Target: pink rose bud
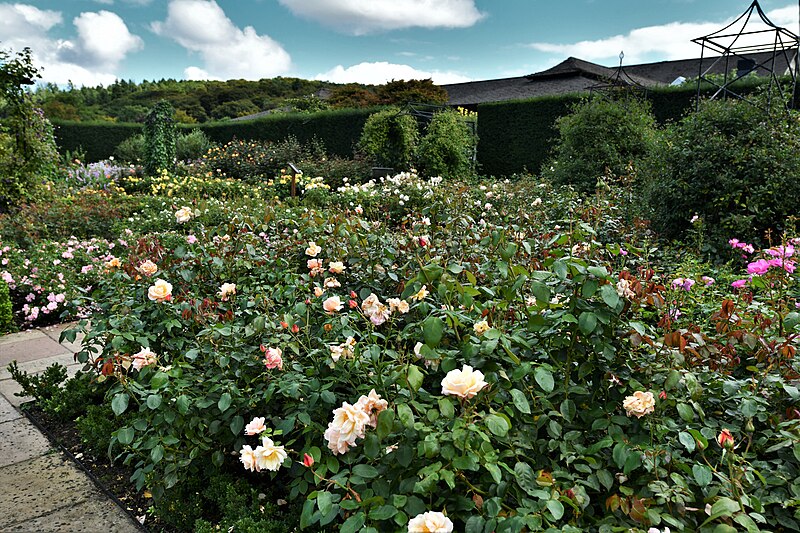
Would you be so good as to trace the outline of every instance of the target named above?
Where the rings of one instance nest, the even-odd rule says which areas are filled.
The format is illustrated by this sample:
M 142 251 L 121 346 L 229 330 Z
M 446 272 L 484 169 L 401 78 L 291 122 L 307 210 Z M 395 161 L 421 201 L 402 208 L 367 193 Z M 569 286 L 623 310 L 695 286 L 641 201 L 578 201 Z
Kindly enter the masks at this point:
M 313 466 L 314 462 L 314 460 L 312 456 L 307 453 L 304 453 L 303 460 L 303 462 L 304 466 L 309 467 Z

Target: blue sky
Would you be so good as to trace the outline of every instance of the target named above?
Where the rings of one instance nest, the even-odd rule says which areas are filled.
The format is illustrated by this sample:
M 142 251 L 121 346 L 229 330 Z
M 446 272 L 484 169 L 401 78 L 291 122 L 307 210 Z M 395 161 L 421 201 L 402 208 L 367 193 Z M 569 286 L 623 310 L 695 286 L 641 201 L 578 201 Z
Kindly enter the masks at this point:
M 432 77 L 437 84 L 523 75 L 550 67 L 571 55 L 606 65 L 616 65 L 621 50 L 628 64 L 699 56 L 699 47 L 689 40 L 720 28 L 750 6 L 749 0 L 210 0 L 26 0 L 0 2 L 0 47 L 17 50 L 30 45 L 46 80 L 64 85 L 69 79 L 77 85 L 111 84 L 115 79 L 220 79 L 288 76 L 344 82 L 382 83 L 387 80 Z M 762 0 L 761 5 L 774 21 L 797 32 L 798 4 L 784 0 Z

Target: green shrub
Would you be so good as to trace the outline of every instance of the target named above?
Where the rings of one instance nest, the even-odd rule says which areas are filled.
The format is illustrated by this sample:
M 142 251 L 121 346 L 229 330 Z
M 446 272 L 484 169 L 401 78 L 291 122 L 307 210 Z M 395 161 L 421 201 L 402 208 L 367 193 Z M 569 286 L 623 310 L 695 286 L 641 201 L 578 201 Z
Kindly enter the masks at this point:
M 473 157 L 477 140 L 463 116 L 457 110 L 446 110 L 435 114 L 428 126 L 426 134 L 421 139 L 418 151 L 418 157 L 420 168 L 425 175 L 431 176 L 454 177 L 470 173 L 473 169 Z
M 156 175 L 159 170 L 164 169 L 169 170 L 174 167 L 176 154 L 174 111 L 173 107 L 167 101 L 161 101 L 151 110 L 146 119 L 144 132 L 145 140 L 145 170 L 150 175 Z
M 690 219 L 695 213 L 702 219 L 710 247 L 715 250 L 723 249 L 727 240 L 733 237 L 764 244 L 766 231 L 773 230 L 773 241 L 784 228 L 785 217 L 797 214 L 797 199 L 800 195 L 800 127 L 797 113 L 769 118 L 759 108 L 747 103 L 731 101 L 705 101 L 699 111 L 684 118 L 681 122 L 667 128 L 657 149 L 653 151 L 647 167 L 645 198 L 652 212 L 653 228 L 670 238 L 684 237 L 691 226 Z
M 108 451 L 112 433 L 126 423 L 127 417 L 115 418 L 113 412 L 108 404 L 95 405 L 91 404 L 85 407 L 85 412 L 76 419 L 76 427 L 80 435 L 82 443 L 95 457 L 103 457 Z
M 190 161 L 200 159 L 212 148 L 213 144 L 200 129 L 194 129 L 186 133 L 179 133 L 176 138 L 176 157 L 178 161 Z
M 9 288 L 6 282 L 0 279 L 0 333 L 5 333 L 14 330 L 13 311 L 13 307 L 10 298 Z
M 145 152 L 145 139 L 144 134 L 135 134 L 123 140 L 114 150 L 114 155 L 120 162 L 127 163 L 138 163 L 144 160 Z
M 370 115 L 365 124 L 359 142 L 359 149 L 370 158 L 378 166 L 389 167 L 399 171 L 404 171 L 410 169 L 419 138 L 418 126 L 415 119 L 409 115 L 400 114 L 400 110 L 396 108 L 389 108 Z
M 62 383 L 66 382 L 67 376 L 66 367 L 58 363 L 54 363 L 46 368 L 44 372 L 40 374 L 29 375 L 28 372 L 19 370 L 16 360 L 11 362 L 7 368 L 12 378 L 19 384 L 22 389 L 20 393 L 15 394 L 19 396 L 30 396 L 41 402 L 50 400 L 58 394 Z
M 605 175 L 620 176 L 628 175 L 649 152 L 653 144 L 656 132 L 655 121 L 651 113 L 649 103 L 632 98 L 617 100 L 608 100 L 600 98 L 594 98 L 580 102 L 574 106 L 571 113 L 558 119 L 556 125 L 559 135 L 549 170 L 544 174 L 556 183 L 573 185 L 582 193 L 594 192 L 598 178 Z

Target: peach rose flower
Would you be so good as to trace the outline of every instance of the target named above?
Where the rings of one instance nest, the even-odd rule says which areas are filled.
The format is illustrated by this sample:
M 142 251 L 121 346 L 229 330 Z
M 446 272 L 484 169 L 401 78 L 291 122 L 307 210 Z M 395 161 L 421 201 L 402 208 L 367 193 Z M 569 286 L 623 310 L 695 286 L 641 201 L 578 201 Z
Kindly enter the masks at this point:
M 355 445 L 356 439 L 365 437 L 365 427 L 370 421 L 370 417 L 360 406 L 351 404 L 344 402 L 341 407 L 333 411 L 334 417 L 324 434 L 324 438 L 328 441 L 328 446 L 334 454 L 341 454 L 346 453 L 350 446 Z
M 368 395 L 362 395 L 357 402 L 356 405 L 362 408 L 366 414 L 370 417 L 369 424 L 373 428 L 377 427 L 377 415 L 382 411 L 388 408 L 388 402 L 380 397 L 373 388 Z
M 344 307 L 339 297 L 340 296 L 334 296 L 330 297 L 323 302 L 323 308 L 327 313 L 332 314 L 337 311 L 339 311 Z
M 265 417 L 255 417 L 252 421 L 245 426 L 245 435 L 257 435 L 261 433 L 267 429 L 265 425 Z
M 240 452 L 240 460 L 246 470 L 255 471 L 256 467 L 256 456 L 254 450 L 248 445 L 244 445 Z
M 434 512 L 430 511 L 418 515 L 412 518 L 408 523 L 408 533 L 452 533 L 454 526 L 452 521 L 443 514 L 439 512 Z
M 484 380 L 484 376 L 482 372 L 475 370 L 469 365 L 465 365 L 462 370 L 455 369 L 448 372 L 442 382 L 442 393 L 448 395 L 452 395 L 467 399 L 471 399 L 482 389 L 488 385 Z
M 170 300 L 172 295 L 172 285 L 168 282 L 162 279 L 157 279 L 153 285 L 148 288 L 148 298 L 152 301 L 162 302 Z
M 158 267 L 154 262 L 150 260 L 145 260 L 147 261 L 142 262 L 137 269 L 140 273 L 147 276 L 151 276 L 158 271 Z
M 633 395 L 626 397 L 623 402 L 623 406 L 627 412 L 627 416 L 633 415 L 639 418 L 654 411 L 655 400 L 652 392 L 635 391 Z
M 473 329 L 478 336 L 482 336 L 485 332 L 491 329 L 487 321 L 485 319 L 474 324 Z
M 132 365 L 135 370 L 140 370 L 146 366 L 152 365 L 157 362 L 157 358 L 156 354 L 149 349 L 142 347 L 140 351 L 132 356 Z
M 341 274 L 346 268 L 343 262 L 337 261 L 338 262 L 333 262 L 329 263 L 329 269 L 328 267 L 329 272 L 333 273 L 334 274 Z

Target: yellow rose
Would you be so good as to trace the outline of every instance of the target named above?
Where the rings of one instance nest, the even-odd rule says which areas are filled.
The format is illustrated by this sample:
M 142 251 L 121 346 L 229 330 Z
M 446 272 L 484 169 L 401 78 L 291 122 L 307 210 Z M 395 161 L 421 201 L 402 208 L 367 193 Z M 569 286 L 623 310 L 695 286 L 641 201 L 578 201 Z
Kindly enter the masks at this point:
M 309 241 L 309 245 L 305 251 L 306 255 L 310 256 L 311 257 L 315 257 L 320 253 L 322 249 L 313 241 Z
M 262 441 L 262 445 L 257 447 L 254 451 L 255 459 L 255 467 L 257 471 L 264 469 L 274 471 L 278 470 L 281 465 L 288 456 L 283 446 L 276 446 L 272 440 L 267 437 L 263 437 Z
M 482 372 L 475 370 L 469 365 L 465 365 L 462 370 L 454 369 L 447 373 L 441 384 L 443 394 L 452 395 L 467 399 L 471 399 L 482 389 L 487 386 Z
M 170 300 L 172 295 L 172 285 L 163 279 L 157 279 L 153 285 L 148 288 L 148 298 L 152 301 L 162 302 Z

